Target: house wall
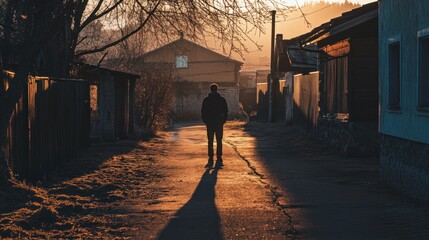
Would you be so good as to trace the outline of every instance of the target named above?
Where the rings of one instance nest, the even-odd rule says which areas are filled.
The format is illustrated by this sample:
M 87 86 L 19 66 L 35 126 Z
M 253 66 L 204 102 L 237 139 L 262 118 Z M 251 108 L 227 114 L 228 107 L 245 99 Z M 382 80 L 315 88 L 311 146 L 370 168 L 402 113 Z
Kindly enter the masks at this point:
M 328 40 L 330 44 L 321 49 L 327 54 L 321 61 L 320 107 L 322 113 L 318 120 L 317 127 L 317 136 L 326 141 L 332 146 L 346 155 L 351 156 L 377 156 L 379 152 L 379 140 L 377 128 L 378 110 L 378 53 L 377 28 L 377 18 L 361 24 L 350 30 L 339 34 L 335 38 Z
M 350 119 L 357 121 L 370 121 L 377 122 L 378 118 L 378 42 L 377 38 L 353 38 L 349 41 L 351 42 L 350 63 L 350 83 L 349 90 L 350 102 L 349 107 Z
M 205 96 L 201 95 L 194 94 L 190 94 L 190 95 L 179 97 L 176 101 L 175 112 L 178 118 L 182 120 L 196 120 L 201 118 L 201 112 L 202 102 Z
M 144 61 L 147 63 L 161 63 L 159 62 L 169 63 L 175 66 L 176 56 L 181 55 L 188 55 L 188 68 L 175 68 L 175 75 L 182 81 L 181 88 L 186 87 L 186 94 L 178 93 L 176 97 L 175 112 L 178 119 L 185 120 L 199 120 L 201 113 L 201 105 L 203 100 L 207 95 L 210 83 L 217 83 L 219 86 L 219 91 L 225 98 L 227 102 L 229 110 L 229 116 L 238 116 L 240 112 L 239 101 L 239 79 L 240 63 L 185 40 L 181 40 L 156 50 L 146 55 Z
M 426 11 L 429 7 L 429 1 L 411 0 L 384 0 L 379 2 L 379 14 L 380 21 L 379 25 L 380 69 L 380 99 L 379 103 L 380 113 L 379 129 L 381 136 L 380 172 L 383 181 L 404 192 L 417 198 L 429 201 L 429 175 L 428 171 L 429 163 L 429 113 L 417 110 L 418 98 L 418 45 L 417 31 L 429 28 L 429 16 Z M 388 109 L 388 69 L 389 64 L 388 51 L 389 40 L 394 38 L 400 40 L 400 109 Z
M 380 65 L 380 133 L 423 143 L 429 144 L 429 112 L 417 111 L 418 100 L 417 55 L 418 57 L 417 40 L 417 32 L 421 30 L 429 27 L 429 15 L 426 13 L 429 8 L 429 1 L 411 0 L 384 0 L 380 2 L 380 28 L 379 26 Z M 388 40 L 393 37 L 400 37 L 401 70 L 400 77 L 400 109 L 396 110 L 391 110 L 387 107 L 388 103 Z
M 218 83 L 227 82 L 233 82 L 238 84 L 238 73 L 239 69 L 236 62 L 227 60 L 224 56 L 219 55 L 200 47 L 196 47 L 193 45 L 186 44 L 186 42 L 178 41 L 174 46 L 166 47 L 156 51 L 152 54 L 148 54 L 145 58 L 145 62 L 165 62 L 173 64 L 175 67 L 176 56 L 181 55 L 188 55 L 188 68 L 181 68 L 175 69 L 178 76 L 188 81 L 197 82 L 214 82 Z
M 115 133 L 116 137 L 122 139 L 127 137 L 129 132 L 129 128 L 130 124 L 129 119 L 129 81 L 125 79 L 115 79 L 115 126 L 116 128 Z
M 380 169 L 381 179 L 398 190 L 423 201 L 429 202 L 429 175 L 428 171 L 429 167 L 429 145 L 383 134 L 381 137 L 380 162 Z
M 321 73 L 320 77 L 321 83 L 321 101 L 320 106 L 322 114 L 335 114 L 339 113 L 344 114 L 349 114 L 349 102 L 348 98 L 349 82 L 349 55 L 343 55 L 342 51 L 349 50 L 349 45 L 344 46 L 346 42 L 342 41 L 329 47 L 332 49 L 326 49 L 327 53 L 336 57 L 327 56 L 320 61 L 319 69 L 321 69 Z M 338 55 L 340 51 L 342 53 Z
M 101 74 L 99 84 L 99 120 L 93 124 L 94 129 L 98 129 L 100 131 L 97 135 L 98 135 L 101 141 L 116 141 L 115 128 L 115 85 L 113 76 L 105 72 Z
M 340 57 L 345 55 L 349 53 L 350 51 L 350 40 L 348 37 L 347 39 L 341 40 L 333 44 L 330 44 L 326 46 L 321 49 L 322 50 L 327 54 L 332 57 Z
M 209 93 L 209 86 L 201 85 L 203 86 L 193 86 L 194 89 L 198 89 L 194 93 L 188 94 L 184 96 L 176 96 L 175 112 L 178 118 L 182 120 L 197 120 L 201 119 L 201 113 L 202 103 L 205 97 L 207 97 Z M 228 107 L 228 115 L 230 119 L 237 117 L 240 109 L 239 104 L 239 89 L 235 85 L 230 87 L 219 87 L 218 91 L 226 100 Z

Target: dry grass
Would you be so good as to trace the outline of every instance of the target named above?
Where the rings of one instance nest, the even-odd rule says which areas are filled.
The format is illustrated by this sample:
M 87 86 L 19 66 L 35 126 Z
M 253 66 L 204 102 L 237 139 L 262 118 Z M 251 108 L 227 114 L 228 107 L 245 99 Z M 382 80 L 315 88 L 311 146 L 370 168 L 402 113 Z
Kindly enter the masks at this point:
M 156 156 L 162 156 L 162 149 L 158 149 L 163 144 L 152 144 L 152 142 L 163 141 L 159 138 L 155 138 L 148 142 L 120 142 L 116 144 L 99 145 L 92 148 L 87 152 L 65 166 L 60 174 L 46 182 L 37 186 L 19 182 L 13 182 L 9 188 L 0 189 L 0 238 L 29 238 L 38 239 L 61 238 L 126 238 L 132 227 L 127 225 L 123 215 L 115 213 L 115 209 L 125 201 L 145 195 L 154 195 L 147 186 L 149 183 L 160 180 L 161 176 L 156 174 Z

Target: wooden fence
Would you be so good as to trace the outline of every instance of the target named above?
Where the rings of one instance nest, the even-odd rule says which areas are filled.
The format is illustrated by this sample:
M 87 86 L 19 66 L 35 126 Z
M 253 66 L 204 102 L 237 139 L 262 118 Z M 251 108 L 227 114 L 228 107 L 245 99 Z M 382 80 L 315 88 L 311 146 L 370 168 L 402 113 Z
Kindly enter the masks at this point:
M 32 180 L 44 179 L 51 173 L 58 169 L 61 164 L 75 156 L 75 154 L 89 146 L 90 120 L 89 95 L 89 82 L 84 80 L 62 79 L 51 79 L 44 77 L 29 77 L 27 86 L 15 108 L 10 119 L 5 149 L 8 162 L 14 174 L 21 178 Z M 9 74 L 3 82 L 6 87 L 9 81 L 13 81 L 13 75 Z
M 273 84 L 273 110 L 272 108 L 274 119 L 272 119 L 276 122 L 285 122 L 286 118 L 287 108 L 292 108 L 288 104 L 288 100 L 292 102 L 292 98 L 289 96 L 287 86 L 286 80 L 279 80 L 278 84 Z M 258 116 L 257 120 L 265 123 L 268 119 L 268 111 L 269 105 L 268 92 L 268 88 L 267 83 L 257 83 L 257 111 Z
M 269 105 L 268 92 L 268 84 L 266 83 L 257 83 L 256 95 L 257 107 L 257 120 L 263 122 L 269 121 L 268 120 L 268 109 Z
M 319 73 L 318 72 L 307 75 L 294 75 L 294 103 L 293 122 L 304 130 L 309 133 L 316 131 L 319 109 L 318 105 L 319 99 Z

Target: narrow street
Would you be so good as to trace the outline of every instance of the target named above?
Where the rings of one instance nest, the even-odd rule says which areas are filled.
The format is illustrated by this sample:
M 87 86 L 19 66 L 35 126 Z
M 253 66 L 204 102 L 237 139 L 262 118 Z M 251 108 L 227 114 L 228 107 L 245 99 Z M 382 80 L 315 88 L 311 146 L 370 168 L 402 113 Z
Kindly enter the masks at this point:
M 235 130 L 225 130 L 226 137 L 224 145 L 224 167 L 205 168 L 208 159 L 205 126 L 201 124 L 197 125 L 190 125 L 176 126 L 176 130 L 169 133 L 167 144 L 167 156 L 161 159 L 159 167 L 164 178 L 161 185 L 166 190 L 165 195 L 154 201 L 139 201 L 132 207 L 135 212 L 148 212 L 137 219 L 142 220 L 141 225 L 146 227 L 137 231 L 135 236 L 139 239 L 278 239 L 283 239 L 286 235 L 293 237 L 295 230 L 291 224 L 291 218 L 279 208 L 276 190 L 261 178 L 257 170 L 250 166 L 248 162 L 240 156 L 233 144 L 228 142 L 234 139 Z
M 167 239 L 429 239 L 429 209 L 425 205 L 398 194 L 380 183 L 378 179 L 378 160 L 374 158 L 346 158 L 333 151 L 324 144 L 289 127 L 253 123 L 229 122 L 225 128 L 224 149 L 224 166 L 205 167 L 207 162 L 205 126 L 198 123 L 177 124 L 174 129 L 147 140 L 138 142 L 128 141 L 94 146 L 60 174 L 43 185 L 22 187 L 30 197 L 20 205 L 15 199 L 15 207 L 1 213 L 0 230 L 2 238 L 14 238 L 18 237 L 38 239 L 55 238 L 94 238 Z
M 3 0 L 0 5 L 0 239 L 37 239 L 236 240 L 392 240 L 429 240 L 429 0 L 234 0 L 150 1 L 131 0 L 35 1 Z
M 229 124 L 225 131 L 224 148 L 224 166 L 219 169 L 204 169 L 207 159 L 206 154 L 205 126 L 201 125 L 177 125 L 175 131 L 169 132 L 167 143 L 167 157 L 160 159 L 160 169 L 164 178 L 161 184 L 166 193 L 155 201 L 139 201 L 130 207 L 136 212 L 145 212 L 138 215 L 142 226 L 134 235 L 138 239 L 156 238 L 161 239 L 429 239 L 429 209 L 425 206 L 413 201 L 390 190 L 378 181 L 378 160 L 374 158 L 346 158 L 332 151 L 325 145 L 309 137 L 304 136 L 291 127 L 284 127 L 252 123 L 246 126 L 242 124 Z

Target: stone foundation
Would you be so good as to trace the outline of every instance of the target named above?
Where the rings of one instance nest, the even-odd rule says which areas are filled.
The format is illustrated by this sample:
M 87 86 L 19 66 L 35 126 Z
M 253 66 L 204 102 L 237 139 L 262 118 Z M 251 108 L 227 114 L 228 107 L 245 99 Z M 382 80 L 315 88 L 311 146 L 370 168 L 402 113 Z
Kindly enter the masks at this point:
M 381 134 L 380 167 L 381 180 L 390 185 L 396 189 L 417 199 L 429 202 L 429 145 Z
M 369 122 L 352 122 L 348 120 L 335 118 L 319 117 L 317 125 L 317 137 L 322 140 L 327 142 L 332 146 L 346 155 L 351 157 L 364 156 L 379 156 L 379 140 L 377 123 Z

